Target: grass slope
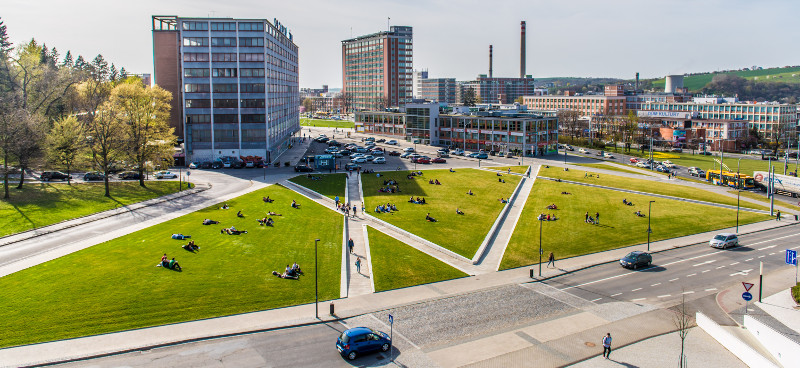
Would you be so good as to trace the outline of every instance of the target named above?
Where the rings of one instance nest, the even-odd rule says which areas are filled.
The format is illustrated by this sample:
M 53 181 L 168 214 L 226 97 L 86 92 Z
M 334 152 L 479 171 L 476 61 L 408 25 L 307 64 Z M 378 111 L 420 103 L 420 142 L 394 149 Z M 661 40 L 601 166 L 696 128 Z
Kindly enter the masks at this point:
M 326 127 L 343 128 L 354 128 L 354 123 L 349 121 L 335 120 L 312 119 L 306 118 L 300 118 L 300 126 Z
M 504 172 L 507 172 L 510 168 L 512 173 L 516 173 L 523 174 L 528 170 L 529 166 L 501 166 L 497 167 L 486 167 L 487 169 L 496 170 Z
M 0 200 L 0 236 L 8 235 L 115 208 L 158 197 L 178 191 L 178 182 L 168 182 L 147 182 L 147 188 L 141 188 L 137 182 L 118 182 L 110 183 L 111 198 L 104 197 L 104 187 L 102 183 L 69 184 L 37 183 L 26 183 L 21 190 L 10 189 L 10 200 Z
M 638 195 L 545 180 L 537 180 L 530 195 L 501 263 L 501 269 L 513 268 L 538 262 L 538 247 L 539 227 L 536 218 L 541 213 L 549 213 L 557 216 L 560 220 L 543 222 L 542 234 L 544 254 L 543 259 L 552 251 L 558 259 L 613 249 L 646 242 L 647 236 L 648 218 L 636 216 L 633 212 L 640 210 L 647 215 L 650 196 Z M 651 241 L 677 237 L 733 226 L 736 221 L 736 211 L 674 200 L 656 199 L 652 206 L 652 228 Z M 769 219 L 769 216 L 740 211 L 740 225 Z M 588 210 L 593 217 L 596 211 L 600 213 L 600 225 L 584 224 L 585 214 Z M 558 204 L 559 210 L 547 210 L 546 206 L 552 203 Z M 622 205 L 623 198 L 632 201 L 634 206 Z M 562 195 L 562 191 L 570 192 L 572 195 Z
M 370 247 L 370 253 L 373 270 L 373 274 L 376 291 L 382 291 L 447 280 L 467 276 L 468 275 L 416 249 L 373 228 L 369 227 L 368 232 Z
M 227 201 L 231 209 L 221 210 L 214 206 L 86 249 L 1 278 L 0 319 L 0 347 L 76 337 L 281 307 L 314 301 L 314 239 L 319 238 L 320 300 L 337 298 L 339 294 L 342 228 L 342 217 L 287 189 L 276 185 Z M 296 260 L 305 272 L 299 281 L 279 279 L 269 273 L 273 270 L 280 272 Z M 186 241 L 170 239 L 171 234 L 178 232 L 191 235 L 201 249 L 194 254 L 180 248 Z M 181 263 L 184 272 L 177 272 L 155 266 L 164 252 Z M 284 215 L 275 217 L 275 227 L 259 227 L 255 219 L 267 209 Z M 219 234 L 221 229 L 233 225 L 250 233 L 236 236 Z M 206 226 L 200 225 L 205 218 L 217 220 L 221 224 Z M 276 201 L 268 206 L 260 199 L 267 194 Z M 292 198 L 302 205 L 300 209 L 291 209 Z M 236 212 L 241 208 L 247 217 L 237 219 Z
M 323 180 L 314 180 L 310 179 L 305 175 L 299 175 L 288 180 L 292 182 L 317 192 L 332 199 L 338 196 L 343 200 L 344 200 L 346 182 L 346 174 L 342 173 L 337 174 L 313 174 L 312 177 L 321 177 Z
M 597 164 L 575 164 L 575 165 L 587 167 L 592 168 L 608 170 L 622 172 L 630 174 L 637 174 L 641 175 L 641 173 L 636 171 L 631 170 L 627 170 L 618 166 L 614 165 L 608 165 L 600 163 L 595 163 Z
M 711 73 L 688 76 L 684 77 L 684 86 L 691 91 L 698 91 L 710 83 L 715 75 L 720 74 L 734 74 L 747 79 L 753 79 L 757 77 L 759 81 L 770 82 L 800 83 L 800 78 L 792 77 L 792 74 L 798 74 L 800 68 L 766 68 L 768 69 L 744 71 L 734 71 L 727 73 Z M 660 88 L 664 89 L 665 79 L 662 78 L 653 82 L 653 86 L 657 89 Z M 765 78 L 769 75 L 769 79 Z
M 504 206 L 498 199 L 510 196 L 520 179 L 517 175 L 504 175 L 505 183 L 500 183 L 495 173 L 474 169 L 458 169 L 454 174 L 446 170 L 431 170 L 423 171 L 424 175 L 410 180 L 405 177 L 410 171 L 399 171 L 378 176 L 370 174 L 361 176 L 366 209 L 370 214 L 455 252 L 467 258 L 472 258 L 500 212 Z M 378 192 L 384 180 L 395 179 L 400 183 L 401 193 L 386 193 Z M 398 209 L 396 213 L 374 213 L 376 205 L 388 203 L 395 204 Z M 426 198 L 427 205 L 408 203 L 409 196 Z M 425 217 L 428 212 L 439 221 L 434 223 L 425 221 Z M 439 179 L 442 185 L 428 185 L 428 179 Z M 460 209 L 466 215 L 456 215 L 456 208 Z M 474 196 L 467 195 L 467 190 L 473 190 Z
M 553 167 L 549 168 L 542 167 L 539 172 L 539 176 L 550 177 L 617 188 L 671 196 L 736 206 L 737 202 L 735 198 L 720 195 L 706 190 L 669 183 L 665 183 L 649 180 L 639 179 L 602 174 L 598 180 L 597 174 L 589 171 L 594 177 L 584 178 L 585 171 L 571 170 L 567 172 L 560 168 Z M 766 210 L 766 207 L 755 204 L 742 202 L 740 206 L 749 208 Z

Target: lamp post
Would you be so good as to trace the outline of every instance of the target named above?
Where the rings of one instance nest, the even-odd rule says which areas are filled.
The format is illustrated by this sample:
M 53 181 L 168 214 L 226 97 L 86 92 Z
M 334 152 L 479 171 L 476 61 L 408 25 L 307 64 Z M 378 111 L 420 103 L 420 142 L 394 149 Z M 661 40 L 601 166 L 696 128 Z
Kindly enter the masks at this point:
M 320 239 L 315 239 L 315 316 L 318 320 L 319 318 L 318 307 L 318 298 L 319 300 L 318 293 L 318 246 L 317 246 Z
M 414 152 L 417 153 L 417 141 L 416 139 L 412 142 L 414 142 Z M 417 166 L 417 160 L 416 158 L 412 161 L 414 161 L 414 169 L 416 172 Z M 413 137 L 412 138 L 413 140 Z
M 737 198 L 737 203 L 736 224 L 736 233 L 738 234 L 739 219 L 740 201 L 741 184 L 740 173 L 740 165 L 741 157 L 740 157 L 737 162 L 737 174 L 736 178 Z
M 542 277 L 542 269 L 541 267 L 543 250 L 542 247 L 542 237 L 543 217 L 542 219 L 541 215 L 539 219 L 540 223 L 539 245 L 539 276 Z
M 648 218 L 648 227 L 647 234 L 648 232 L 647 245 L 647 250 L 649 253 L 650 249 L 650 235 L 652 231 L 651 228 L 651 210 L 652 204 L 656 201 L 653 200 L 649 201 Z

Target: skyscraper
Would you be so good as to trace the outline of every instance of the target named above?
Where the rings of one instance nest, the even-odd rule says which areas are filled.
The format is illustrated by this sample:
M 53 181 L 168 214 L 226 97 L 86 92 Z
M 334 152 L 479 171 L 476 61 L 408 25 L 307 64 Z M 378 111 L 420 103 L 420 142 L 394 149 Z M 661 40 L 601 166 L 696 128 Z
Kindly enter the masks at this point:
M 412 101 L 412 72 L 413 68 L 412 27 L 402 26 L 391 26 L 390 30 L 362 36 L 342 41 L 343 87 L 343 93 L 348 95 L 352 100 L 351 110 L 376 109 L 402 105 Z
M 184 139 L 188 161 L 210 160 L 226 156 L 261 156 L 269 161 L 288 148 L 290 135 L 299 130 L 298 49 L 289 30 L 275 19 L 273 24 L 264 19 L 205 18 L 184 18 L 176 16 L 152 16 L 153 32 L 155 83 L 173 94 L 171 123 L 179 137 Z

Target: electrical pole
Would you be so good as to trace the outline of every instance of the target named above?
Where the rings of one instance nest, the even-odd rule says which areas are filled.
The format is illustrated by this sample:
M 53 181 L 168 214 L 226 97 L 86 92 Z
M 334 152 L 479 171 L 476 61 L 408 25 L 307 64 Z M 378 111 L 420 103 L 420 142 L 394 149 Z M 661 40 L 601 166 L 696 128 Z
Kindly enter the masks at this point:
M 652 231 L 651 228 L 651 213 L 652 203 L 656 201 L 652 200 L 650 202 L 649 200 L 648 219 L 648 227 L 647 234 L 648 232 L 647 245 L 647 250 L 649 253 L 650 249 L 650 235 Z

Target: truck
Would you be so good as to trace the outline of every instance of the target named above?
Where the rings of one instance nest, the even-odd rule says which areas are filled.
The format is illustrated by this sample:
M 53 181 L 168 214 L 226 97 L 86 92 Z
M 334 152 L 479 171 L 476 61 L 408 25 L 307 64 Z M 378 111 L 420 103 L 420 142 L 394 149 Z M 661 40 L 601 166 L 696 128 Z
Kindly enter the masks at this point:
M 785 175 L 775 174 L 773 180 L 773 193 L 781 194 L 790 196 L 796 199 L 800 193 L 800 178 Z M 755 179 L 756 185 L 764 191 L 766 191 L 769 183 L 769 173 L 762 171 L 755 171 L 753 177 Z

